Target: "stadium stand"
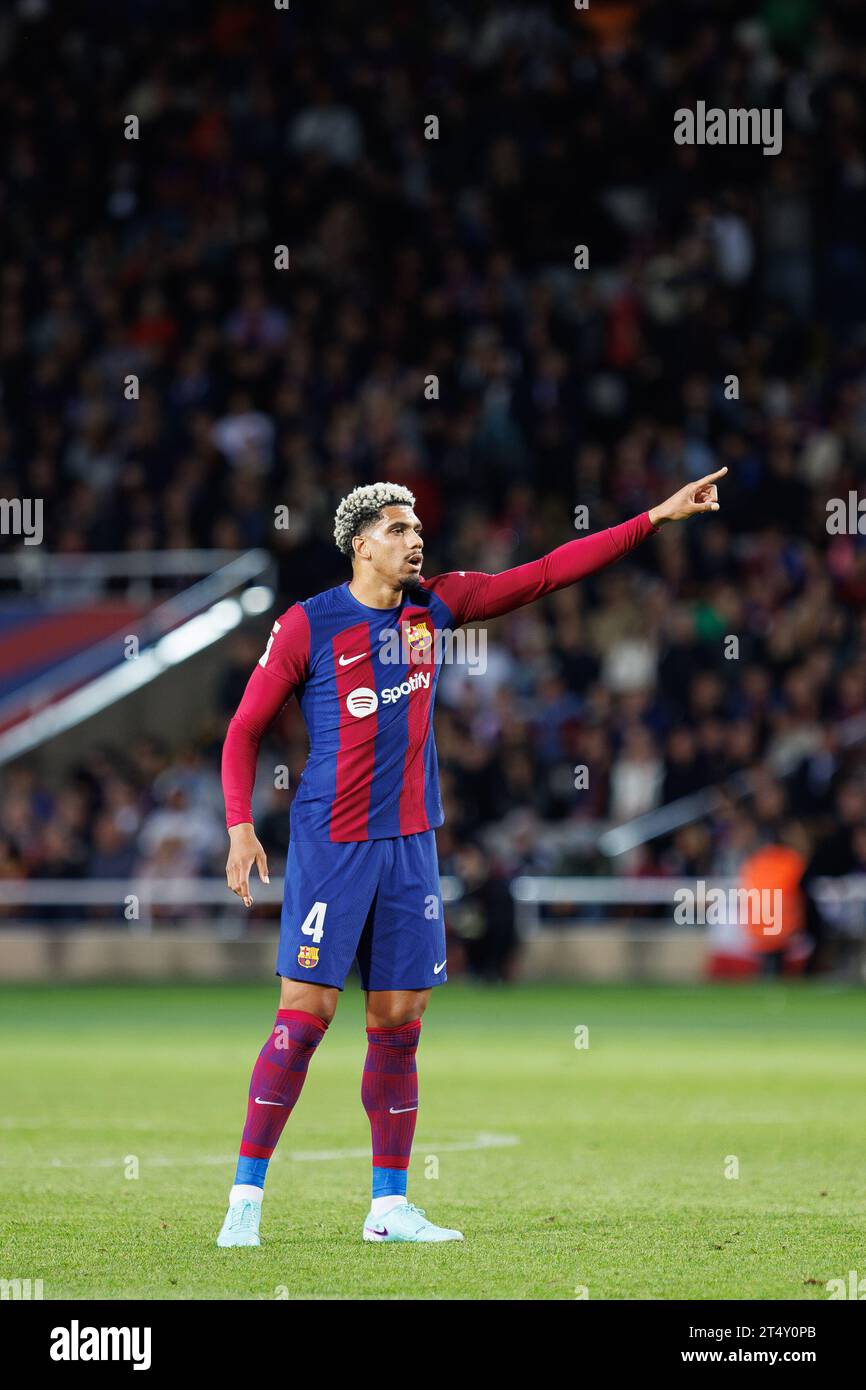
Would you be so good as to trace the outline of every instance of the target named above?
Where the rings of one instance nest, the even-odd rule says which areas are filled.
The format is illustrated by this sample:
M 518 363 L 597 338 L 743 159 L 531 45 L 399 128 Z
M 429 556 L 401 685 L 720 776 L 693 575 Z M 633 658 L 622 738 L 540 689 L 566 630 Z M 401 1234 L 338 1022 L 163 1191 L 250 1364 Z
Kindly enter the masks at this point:
M 866 769 L 862 742 L 839 734 L 866 711 L 866 544 L 862 533 L 829 534 L 826 503 L 857 490 L 866 456 L 866 11 L 855 2 L 733 3 L 663 3 L 569 6 L 429 3 L 306 8 L 303 22 L 252 3 L 120 0 L 110 6 L 46 2 L 9 7 L 0 22 L 0 496 L 44 498 L 46 547 L 56 554 L 265 548 L 275 558 L 280 606 L 347 577 L 330 532 L 337 502 L 354 485 L 383 477 L 412 487 L 426 531 L 425 575 L 449 568 L 504 569 L 573 537 L 576 506 L 587 505 L 592 531 L 639 512 L 691 477 L 728 464 L 720 517 L 658 536 L 617 569 L 491 625 L 488 674 L 446 673 L 436 725 L 447 820 L 439 838 L 443 871 L 451 872 L 463 842 L 479 836 L 499 872 L 611 872 L 595 832 L 752 771 L 750 795 L 723 794 L 710 813 L 627 851 L 617 873 L 733 872 L 764 844 L 792 844 L 816 874 L 863 864 Z M 188 874 L 222 872 L 217 775 L 219 739 L 271 619 L 246 624 L 200 725 L 44 767 L 38 755 L 2 770 L 0 875 L 98 875 L 171 857 Z M 782 153 L 720 146 L 711 161 L 672 141 L 673 111 L 699 97 L 723 107 L 759 104 L 784 110 Z M 37 648 L 16 642 L 14 605 L 0 618 L 0 694 L 8 694 Z M 259 786 L 257 811 L 269 851 L 284 852 L 288 793 Z M 261 755 L 299 771 L 305 743 L 296 710 L 289 710 Z M 189 832 L 180 844 L 167 830 L 181 805 Z M 592 766 L 591 787 L 575 791 L 575 765 Z M 589 269 L 574 269 L 574 246 L 589 247 Z M 123 138 L 129 114 L 140 117 L 138 139 Z M 289 269 L 274 269 L 279 244 L 289 247 Z M 723 654 L 729 633 L 740 637 L 736 661 Z M 274 529 L 277 506 L 289 507 L 290 526 Z M 140 399 L 126 399 L 128 375 L 139 377 Z M 50 105 L 33 97 L 36 68 Z M 104 150 L 98 171 L 83 151 Z

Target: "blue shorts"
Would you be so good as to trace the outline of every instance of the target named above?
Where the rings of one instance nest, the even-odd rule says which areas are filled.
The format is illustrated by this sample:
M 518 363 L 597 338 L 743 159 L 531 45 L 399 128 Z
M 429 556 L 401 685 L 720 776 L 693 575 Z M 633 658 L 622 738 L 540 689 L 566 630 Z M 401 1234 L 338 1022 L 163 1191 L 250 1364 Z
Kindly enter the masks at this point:
M 434 829 L 410 835 L 343 843 L 291 839 L 288 850 L 276 975 L 296 980 L 341 989 L 353 961 L 356 957 L 363 990 L 422 990 L 446 982 L 445 930 Z

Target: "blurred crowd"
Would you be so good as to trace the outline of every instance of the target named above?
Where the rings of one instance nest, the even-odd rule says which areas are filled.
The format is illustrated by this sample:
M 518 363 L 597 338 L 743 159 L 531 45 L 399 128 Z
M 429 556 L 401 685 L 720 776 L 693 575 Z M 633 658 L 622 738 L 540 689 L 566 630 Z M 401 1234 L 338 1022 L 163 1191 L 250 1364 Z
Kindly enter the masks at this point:
M 723 794 L 714 812 L 618 861 L 627 872 L 727 872 L 767 837 L 797 844 L 808 861 L 848 825 L 852 863 L 864 819 L 862 754 L 839 730 L 866 710 L 866 540 L 827 531 L 827 502 L 858 488 L 866 451 L 866 10 L 853 0 L 560 5 L 438 2 L 274 7 L 234 0 L 203 7 L 188 0 L 118 0 L 112 5 L 19 0 L 0 19 L 0 495 L 44 498 L 46 545 L 54 552 L 266 545 L 278 557 L 281 606 L 347 577 L 330 532 L 337 501 L 356 484 L 383 478 L 412 487 L 426 532 L 426 576 L 452 567 L 500 571 L 574 537 L 575 507 L 587 506 L 589 531 L 613 524 L 661 500 L 685 480 L 727 464 L 720 515 L 665 529 L 618 568 L 491 625 L 487 672 L 445 671 L 436 726 L 447 818 L 440 840 L 444 869 L 467 841 L 484 845 L 503 874 L 524 867 L 606 869 L 590 827 L 626 819 L 757 768 L 752 795 Z M 239 638 L 209 722 L 180 748 L 143 743 L 123 757 L 100 749 L 59 788 L 21 767 L 3 777 L 0 872 L 99 874 L 221 868 L 224 846 L 217 772 L 221 730 L 259 649 L 257 636 Z M 781 108 L 783 150 L 675 145 L 673 112 L 702 100 L 709 106 Z M 273 850 L 283 847 L 290 794 L 264 788 L 258 810 Z M 305 743 L 295 710 L 270 745 L 274 758 L 299 772 Z M 575 269 L 575 247 L 587 247 L 588 268 Z M 573 823 L 571 838 L 545 831 Z

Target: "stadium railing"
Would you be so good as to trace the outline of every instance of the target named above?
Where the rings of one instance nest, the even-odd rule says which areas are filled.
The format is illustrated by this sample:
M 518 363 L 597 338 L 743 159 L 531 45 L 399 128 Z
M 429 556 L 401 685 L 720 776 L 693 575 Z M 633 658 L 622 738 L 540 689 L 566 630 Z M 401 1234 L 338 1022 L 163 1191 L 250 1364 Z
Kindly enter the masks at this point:
M 131 932 L 146 934 L 173 915 L 199 926 L 209 926 L 223 938 L 242 939 L 252 918 L 221 878 L 133 878 L 110 880 L 62 879 L 0 879 L 0 928 L 38 927 L 40 923 L 32 909 L 49 908 L 51 926 L 87 927 L 124 924 Z M 695 889 L 695 879 L 678 878 L 567 877 L 519 875 L 510 882 L 519 933 L 525 939 L 543 933 L 542 909 L 572 906 L 576 909 L 622 907 L 627 909 L 668 907 L 673 915 L 677 889 Z M 844 935 L 866 937 L 866 874 L 814 880 L 811 891 L 824 916 Z M 270 884 L 253 883 L 254 906 L 280 908 L 283 892 L 281 876 L 275 873 Z M 446 907 L 463 896 L 460 881 L 450 874 L 441 877 L 442 897 Z M 719 876 L 704 880 L 707 894 L 712 890 L 730 891 L 741 886 L 736 878 Z M 593 919 L 584 915 L 556 916 L 555 925 L 580 927 Z M 665 919 L 654 916 L 646 920 L 655 928 L 664 927 Z M 28 916 L 14 916 L 14 908 L 27 910 Z M 69 909 L 69 916 L 56 915 L 56 909 Z M 629 925 L 642 925 L 631 913 Z M 97 916 L 86 914 L 95 908 Z

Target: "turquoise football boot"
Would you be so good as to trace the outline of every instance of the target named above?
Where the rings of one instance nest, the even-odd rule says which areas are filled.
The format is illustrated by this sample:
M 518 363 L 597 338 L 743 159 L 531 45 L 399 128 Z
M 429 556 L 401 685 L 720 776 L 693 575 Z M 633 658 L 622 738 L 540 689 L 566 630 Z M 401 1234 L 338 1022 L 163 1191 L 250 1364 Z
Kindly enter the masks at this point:
M 230 1205 L 216 1243 L 221 1248 L 244 1246 L 260 1246 L 259 1230 L 262 1208 L 262 1203 L 243 1197 Z
M 438 1227 L 426 1220 L 424 1211 L 406 1201 L 388 1210 L 383 1217 L 375 1218 L 371 1210 L 364 1224 L 362 1240 L 372 1242 L 398 1242 L 407 1243 L 460 1241 L 464 1239 L 463 1234 L 456 1230 Z

